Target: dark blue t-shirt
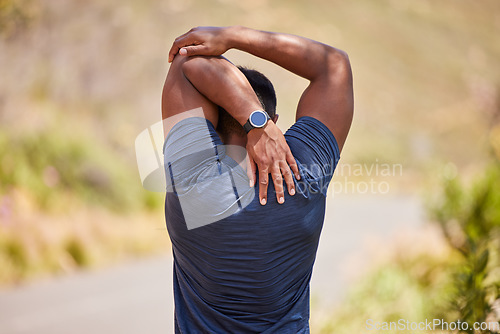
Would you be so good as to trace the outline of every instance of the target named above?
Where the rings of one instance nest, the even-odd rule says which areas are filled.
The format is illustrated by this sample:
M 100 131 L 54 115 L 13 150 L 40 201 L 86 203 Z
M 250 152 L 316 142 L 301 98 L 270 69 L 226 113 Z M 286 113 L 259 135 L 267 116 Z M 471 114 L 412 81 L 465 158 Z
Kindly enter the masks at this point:
M 327 188 L 339 159 L 339 150 L 334 136 L 325 125 L 312 117 L 302 117 L 286 132 L 285 137 L 299 167 L 302 180 L 295 180 L 297 193 L 290 197 L 285 189 L 285 204 L 277 204 L 272 181 L 268 191 L 268 205 L 259 205 L 258 186 L 249 189 L 246 173 L 227 153 L 211 122 L 199 118 L 188 118 L 175 125 L 168 135 L 164 146 L 167 186 L 165 210 L 167 228 L 172 242 L 174 268 L 175 332 L 183 333 L 309 333 L 309 285 L 325 213 L 325 199 Z

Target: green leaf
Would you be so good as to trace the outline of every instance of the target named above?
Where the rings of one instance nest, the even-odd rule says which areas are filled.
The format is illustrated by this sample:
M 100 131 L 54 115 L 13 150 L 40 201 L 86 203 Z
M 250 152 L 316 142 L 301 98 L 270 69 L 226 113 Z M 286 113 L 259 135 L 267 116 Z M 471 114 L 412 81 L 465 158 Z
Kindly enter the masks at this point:
M 489 252 L 487 248 L 485 251 L 483 251 L 478 260 L 476 268 L 476 272 L 479 273 L 484 271 L 485 270 L 488 263 L 489 256 Z

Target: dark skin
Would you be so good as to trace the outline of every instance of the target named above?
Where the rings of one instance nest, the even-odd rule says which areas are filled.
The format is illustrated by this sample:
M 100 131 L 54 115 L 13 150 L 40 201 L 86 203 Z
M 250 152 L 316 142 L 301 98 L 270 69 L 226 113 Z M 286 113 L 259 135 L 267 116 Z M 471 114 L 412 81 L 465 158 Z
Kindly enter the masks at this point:
M 169 60 L 172 64 L 164 86 L 162 102 L 162 114 L 164 119 L 194 108 L 202 107 L 206 118 L 216 126 L 218 114 L 217 105 L 223 106 L 242 126 L 247 120 L 251 112 L 262 108 L 252 88 L 242 73 L 233 65 L 219 56 L 229 49 L 236 48 L 272 62 L 310 81 L 309 85 L 301 96 L 296 113 L 296 119 L 305 116 L 316 118 L 328 127 L 334 135 L 341 151 L 344 144 L 351 125 L 353 113 L 353 100 L 352 75 L 349 61 L 345 52 L 324 44 L 298 36 L 254 30 L 236 25 L 235 27 L 201 27 L 192 29 L 175 40 L 169 53 Z M 256 164 L 259 171 L 259 195 L 261 204 L 265 205 L 267 198 L 268 176 L 270 172 L 275 187 L 278 203 L 284 203 L 283 178 L 291 196 L 296 192 L 291 172 L 300 178 L 295 160 L 292 155 L 282 133 L 273 122 L 269 121 L 263 128 L 251 130 L 245 138 L 236 138 L 240 143 L 245 141 L 249 157 L 249 167 L 248 171 L 251 184 L 255 179 Z

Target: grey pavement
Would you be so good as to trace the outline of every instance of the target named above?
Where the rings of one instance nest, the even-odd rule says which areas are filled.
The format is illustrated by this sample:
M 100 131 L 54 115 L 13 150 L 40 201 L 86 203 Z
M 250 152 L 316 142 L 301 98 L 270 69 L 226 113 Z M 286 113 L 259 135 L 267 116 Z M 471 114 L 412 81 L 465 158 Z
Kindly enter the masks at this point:
M 0 334 L 102 334 L 106 333 L 129 334 L 143 333 L 156 334 L 173 332 L 172 266 L 170 254 L 132 261 L 97 271 L 85 271 L 63 277 L 37 282 L 9 290 L 0 291 Z M 397 231 L 403 229 L 407 230 L 418 229 L 423 225 L 423 211 L 420 203 L 415 197 L 363 196 L 350 197 L 336 196 L 328 200 L 328 208 L 311 285 L 311 296 L 322 304 L 329 305 L 339 301 L 348 286 L 348 279 L 343 273 L 353 255 L 359 251 L 367 237 L 375 237 L 389 242 Z
M 369 266 L 374 254 L 369 253 L 374 251 L 365 245 L 370 241 L 375 241 L 377 245 L 386 243 L 390 244 L 398 236 L 402 234 L 420 230 L 423 226 L 425 221 L 425 213 L 421 202 L 417 197 L 409 196 L 391 196 L 387 195 L 371 196 L 348 196 L 343 195 L 328 198 L 327 210 L 311 282 L 311 297 L 318 304 L 324 307 L 333 306 L 341 301 L 352 278 L 357 276 L 351 270 L 363 271 L 364 267 Z
M 104 334 L 171 333 L 173 328 L 172 266 L 171 257 L 169 255 L 129 262 L 97 271 L 87 271 L 33 284 L 7 291 L 0 292 L 0 334 L 6 334 L 36 334 Z

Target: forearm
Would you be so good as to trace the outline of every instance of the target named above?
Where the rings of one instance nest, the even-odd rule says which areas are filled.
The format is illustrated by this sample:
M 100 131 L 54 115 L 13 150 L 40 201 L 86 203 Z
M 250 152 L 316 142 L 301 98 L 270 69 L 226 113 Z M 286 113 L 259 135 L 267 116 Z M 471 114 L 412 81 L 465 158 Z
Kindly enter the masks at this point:
M 211 105 L 215 104 L 225 108 L 241 125 L 245 124 L 252 111 L 262 108 L 258 98 L 243 73 L 234 66 L 219 56 L 228 50 L 223 34 L 232 30 L 216 27 L 192 28 L 188 33 L 176 38 L 169 52 L 168 58 L 169 62 L 175 62 L 176 57 L 190 57 L 182 63 L 182 74 L 190 82 L 189 86 L 195 88 L 205 100 L 209 99 Z M 295 174 L 295 179 L 300 179 L 298 167 L 282 133 L 273 121 L 269 121 L 263 127 L 252 129 L 247 135 L 246 148 L 248 153 L 247 166 L 247 173 L 252 187 L 256 179 L 255 176 L 257 167 L 259 172 L 259 196 L 261 205 L 265 205 L 267 201 L 267 191 L 269 179 L 271 173 L 278 202 L 283 204 L 284 200 L 283 178 L 287 186 L 290 196 L 295 193 L 295 186 L 291 171 Z M 311 74 L 303 68 L 269 56 L 268 59 L 302 75 L 307 76 Z M 263 47 L 257 55 L 264 57 L 268 48 Z M 210 56 L 211 57 L 192 57 L 197 55 Z M 245 49 L 243 43 L 240 48 Z
M 330 46 L 306 38 L 288 34 L 261 31 L 239 26 L 228 27 L 226 32 L 229 48 L 235 48 L 249 53 L 272 62 L 300 76 L 312 81 L 322 76 L 329 75 L 345 62 L 346 58 L 346 54 L 342 51 Z
M 251 86 L 241 71 L 228 61 L 221 57 L 202 57 L 191 57 L 183 63 L 182 68 L 184 75 L 199 92 L 212 102 L 222 107 L 242 125 L 246 122 L 252 111 L 263 108 Z

